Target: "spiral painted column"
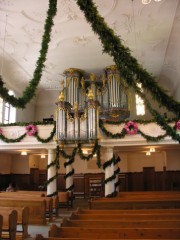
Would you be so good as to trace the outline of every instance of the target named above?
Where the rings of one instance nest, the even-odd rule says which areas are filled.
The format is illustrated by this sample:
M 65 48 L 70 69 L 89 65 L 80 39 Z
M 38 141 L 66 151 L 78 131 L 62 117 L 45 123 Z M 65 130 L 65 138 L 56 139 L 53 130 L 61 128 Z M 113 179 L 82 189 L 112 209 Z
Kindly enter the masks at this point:
M 52 161 L 53 163 L 56 156 L 56 154 L 55 149 L 49 149 L 48 152 L 48 165 L 50 165 L 50 167 L 48 169 L 47 174 L 48 182 L 49 182 L 47 186 L 47 196 L 52 195 L 57 192 L 57 181 L 56 177 L 57 173 L 56 165 L 52 164 Z M 52 178 L 52 182 L 51 180 Z
M 115 177 L 114 172 L 113 153 L 113 148 L 108 148 L 105 153 L 105 157 L 104 155 L 105 161 L 105 165 L 104 163 L 105 169 L 104 167 L 105 173 L 105 197 L 107 197 L 113 195 L 115 190 L 114 187 L 114 181 Z
M 120 159 L 118 155 L 114 160 L 114 167 L 115 181 L 114 186 L 115 184 L 115 191 L 118 192 L 119 192 L 119 186 L 120 182 L 119 179 L 119 175 L 120 169 L 118 165 L 118 162 L 120 162 Z
M 66 182 L 66 191 L 73 191 L 74 187 L 73 181 L 74 169 L 72 165 L 72 163 L 71 159 L 67 159 L 65 164 L 66 172 L 65 178 Z

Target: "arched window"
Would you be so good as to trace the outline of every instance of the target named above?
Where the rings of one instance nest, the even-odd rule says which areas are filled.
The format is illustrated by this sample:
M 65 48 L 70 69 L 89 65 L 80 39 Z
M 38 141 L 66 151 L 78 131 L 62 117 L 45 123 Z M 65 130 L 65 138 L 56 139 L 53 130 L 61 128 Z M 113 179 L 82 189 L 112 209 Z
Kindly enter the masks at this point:
M 136 97 L 136 114 L 139 115 L 145 115 L 145 108 L 144 101 L 140 96 L 136 94 L 135 99 Z M 142 91 L 143 91 L 142 87 L 140 83 L 137 84 L 138 86 L 141 90 Z
M 6 123 L 4 124 L 13 123 L 16 121 L 16 108 L 15 108 L 8 103 L 6 102 L 1 98 L 0 99 L 0 119 L 1 123 Z M 9 95 L 14 95 L 14 92 L 11 90 L 9 90 Z

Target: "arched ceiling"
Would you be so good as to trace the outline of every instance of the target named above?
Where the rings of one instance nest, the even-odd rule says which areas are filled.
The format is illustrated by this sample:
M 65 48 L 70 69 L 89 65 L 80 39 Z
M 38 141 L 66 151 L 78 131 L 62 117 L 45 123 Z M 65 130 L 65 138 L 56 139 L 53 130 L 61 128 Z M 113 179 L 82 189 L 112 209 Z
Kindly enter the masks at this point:
M 125 46 L 127 46 L 131 49 L 132 53 L 145 68 L 154 75 L 157 81 L 173 95 L 176 100 L 180 101 L 180 49 L 179 45 L 180 39 L 180 0 L 161 0 L 161 2 L 156 2 L 152 0 L 150 4 L 146 5 L 142 4 L 141 0 L 94 0 L 100 13 L 105 19 L 108 24 L 122 40 Z M 7 87 L 11 87 L 18 91 L 24 88 L 32 78 L 41 45 L 44 23 L 48 6 L 48 0 L 0 0 L 0 70 Z M 86 21 L 75 0 L 58 0 L 57 10 L 57 14 L 54 19 L 54 26 L 53 26 L 47 59 L 39 88 L 44 89 L 57 90 L 60 86 L 59 82 L 63 79 L 63 73 L 65 69 L 73 67 L 82 69 L 90 73 L 92 72 L 100 76 L 106 66 L 113 64 L 113 59 L 106 54 L 102 54 L 102 47 L 97 35 L 95 35 L 90 26 Z

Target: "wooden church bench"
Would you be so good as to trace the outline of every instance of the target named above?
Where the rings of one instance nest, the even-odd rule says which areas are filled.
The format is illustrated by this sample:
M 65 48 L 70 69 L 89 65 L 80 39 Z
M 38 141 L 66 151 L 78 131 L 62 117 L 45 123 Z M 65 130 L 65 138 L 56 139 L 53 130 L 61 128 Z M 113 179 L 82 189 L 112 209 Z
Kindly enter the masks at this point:
M 5 198 L 11 198 L 15 199 L 15 198 L 19 201 L 21 201 L 21 199 L 26 200 L 26 199 L 28 200 L 32 199 L 33 200 L 37 200 L 39 199 L 40 201 L 45 200 L 46 204 L 46 212 L 45 216 L 50 220 L 48 221 L 52 221 L 53 215 L 53 199 L 49 197 L 42 196 L 42 197 L 38 194 L 32 194 L 24 193 L 21 191 L 18 191 L 14 192 L 6 192 L 0 193 L 0 198 L 4 197 Z
M 14 198 L 4 198 L 0 197 L 0 206 L 7 207 L 15 207 L 13 208 L 20 207 L 28 207 L 29 209 L 29 224 L 46 224 L 46 201 L 43 199 L 27 199 L 20 198 L 22 199 Z
M 151 214 L 153 213 L 158 214 L 175 213 L 179 213 L 180 215 L 180 209 L 147 209 L 87 209 L 77 208 L 77 210 L 73 212 L 77 214 L 130 214 L 134 213 L 139 214 Z
M 50 227 L 49 233 L 49 237 L 74 238 L 90 238 L 97 239 L 95 238 L 110 239 L 120 239 L 141 238 L 162 239 L 166 238 L 175 239 L 180 239 L 180 229 L 174 228 L 121 228 L 100 228 L 86 227 L 88 228 L 82 227 L 59 227 L 54 224 Z
M 129 219 L 121 220 L 122 219 L 114 220 L 113 219 L 107 220 L 109 219 L 103 220 L 73 220 L 65 218 L 63 218 L 63 220 L 61 224 L 62 227 L 87 227 L 91 226 L 92 227 L 111 228 L 156 228 L 158 225 L 158 228 L 179 228 L 180 230 L 180 220 L 140 220 L 133 220 Z
M 58 237 L 59 238 L 55 237 L 43 237 L 42 235 L 38 234 L 35 238 L 35 240 L 93 240 L 98 238 L 64 238 Z M 138 238 L 134 238 L 132 239 L 128 239 L 131 240 L 151 240 L 153 239 L 141 238 L 136 239 Z M 164 239 L 160 239 L 162 240 L 173 240 L 170 238 L 166 238 Z M 103 238 L 99 238 L 97 239 L 100 240 L 104 240 L 104 238 L 102 239 Z M 111 238 L 110 238 L 107 240 L 115 240 Z M 155 239 L 159 239 L 160 238 L 153 238 Z M 125 238 L 120 238 L 123 239 Z
M 65 208 L 69 209 L 69 205 L 70 197 L 69 199 L 70 195 L 69 197 L 69 192 L 58 192 L 59 202 L 59 207 L 67 207 Z
M 47 197 L 47 192 L 43 191 L 32 191 L 18 190 L 18 193 L 27 195 L 31 196 L 35 196 L 48 198 L 52 198 L 53 202 L 53 204 L 52 208 L 53 212 L 51 213 L 51 217 L 52 219 L 52 215 L 53 213 L 56 217 L 58 214 L 58 207 L 59 209 L 58 205 L 59 199 L 58 194 L 57 196 Z
M 23 239 L 24 238 L 25 238 L 30 235 L 28 233 L 29 217 L 29 208 L 27 207 L 0 207 L 0 212 L 6 212 L 14 210 L 18 211 L 17 212 L 18 217 L 17 218 L 17 224 L 19 228 L 17 228 L 17 235 L 21 235 Z
M 180 198 L 164 198 L 166 197 L 159 199 L 144 199 L 122 198 L 107 198 L 95 199 L 91 199 L 89 202 L 89 209 L 146 209 L 151 208 L 149 209 L 158 208 L 180 208 Z
M 117 193 L 117 197 L 124 197 L 129 196 L 127 197 L 140 196 L 173 196 L 178 195 L 176 196 L 180 195 L 180 191 L 134 191 L 132 192 L 119 192 Z
M 1 214 L 3 217 L 2 234 L 1 239 L 3 239 L 16 240 L 16 236 L 17 224 L 18 214 L 16 210 L 1 210 Z
M 3 218 L 3 217 L 0 213 L 0 240 L 1 238 L 2 232 Z
M 138 219 L 145 220 L 180 220 L 180 214 L 178 213 L 172 213 L 163 214 L 156 213 L 158 214 L 153 213 L 145 214 L 147 213 L 142 214 L 138 214 L 134 213 L 130 214 L 130 213 L 126 215 L 126 214 L 88 214 L 80 214 L 72 213 L 70 217 L 71 220 L 104 220 L 106 219 L 119 220 L 117 219 L 124 220 L 128 219 L 133 220 L 140 220 Z

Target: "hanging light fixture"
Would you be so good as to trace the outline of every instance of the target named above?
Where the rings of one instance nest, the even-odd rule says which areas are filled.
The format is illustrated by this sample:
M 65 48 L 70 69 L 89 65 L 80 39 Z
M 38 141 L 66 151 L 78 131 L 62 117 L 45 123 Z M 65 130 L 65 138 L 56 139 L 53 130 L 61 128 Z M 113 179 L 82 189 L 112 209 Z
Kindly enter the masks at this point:
M 150 152 L 155 152 L 155 148 L 151 147 L 150 150 Z
M 21 155 L 25 155 L 23 156 L 27 155 L 27 152 L 26 151 L 22 151 L 21 154 Z
M 142 0 L 142 4 L 149 4 L 151 1 L 152 0 Z
M 149 4 L 151 1 L 152 0 L 142 0 L 142 4 Z M 162 0 L 153 0 L 156 2 L 160 2 Z

